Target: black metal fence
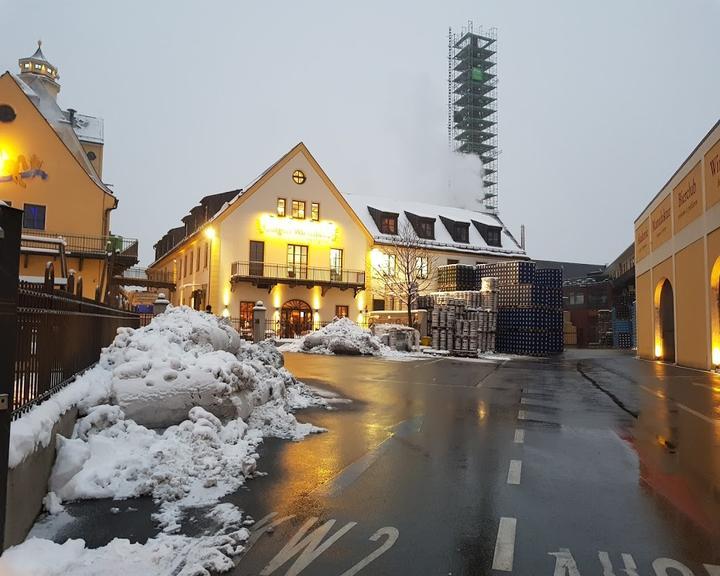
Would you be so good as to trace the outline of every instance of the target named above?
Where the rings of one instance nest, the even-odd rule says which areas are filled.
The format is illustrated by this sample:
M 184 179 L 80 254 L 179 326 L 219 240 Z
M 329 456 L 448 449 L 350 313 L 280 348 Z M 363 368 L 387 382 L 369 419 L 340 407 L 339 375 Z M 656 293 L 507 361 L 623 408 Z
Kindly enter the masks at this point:
M 55 233 L 38 230 L 24 229 L 23 234 L 28 236 L 41 237 L 64 240 L 66 253 L 102 255 L 109 253 L 114 253 L 124 256 L 135 258 L 138 256 L 138 240 L 133 238 L 127 238 L 115 235 L 105 236 L 77 235 L 71 234 Z M 31 240 L 23 240 L 24 245 Z
M 42 285 L 20 283 L 18 294 L 17 323 L 11 415 L 15 419 L 49 397 L 70 382 L 77 373 L 89 367 L 99 359 L 101 348 L 111 343 L 119 327 L 141 327 L 141 315 L 103 305 L 91 300 L 62 291 L 45 289 Z

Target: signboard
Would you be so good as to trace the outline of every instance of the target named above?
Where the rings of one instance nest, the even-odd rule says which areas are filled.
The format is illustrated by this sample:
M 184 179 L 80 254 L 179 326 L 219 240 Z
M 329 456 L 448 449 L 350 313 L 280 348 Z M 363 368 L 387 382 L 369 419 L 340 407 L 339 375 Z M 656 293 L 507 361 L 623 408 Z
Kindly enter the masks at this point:
M 669 194 L 653 211 L 650 216 L 651 224 L 651 249 L 653 252 L 672 237 L 672 198 Z
M 637 262 L 650 254 L 650 230 L 649 219 L 647 218 L 642 222 L 641 222 L 635 230 L 635 261 Z
M 698 163 L 673 190 L 673 198 L 674 230 L 676 234 L 702 214 L 702 204 L 701 200 L 702 196 L 700 163 Z
M 334 222 L 326 221 L 316 221 L 284 217 L 280 217 L 270 214 L 263 214 L 259 220 L 259 227 L 262 234 L 267 236 L 296 241 L 301 241 L 307 243 L 331 243 L 335 240 L 337 233 L 337 228 Z
M 708 209 L 720 201 L 720 141 L 718 141 L 704 157 L 705 171 L 704 169 L 706 200 L 706 209 Z

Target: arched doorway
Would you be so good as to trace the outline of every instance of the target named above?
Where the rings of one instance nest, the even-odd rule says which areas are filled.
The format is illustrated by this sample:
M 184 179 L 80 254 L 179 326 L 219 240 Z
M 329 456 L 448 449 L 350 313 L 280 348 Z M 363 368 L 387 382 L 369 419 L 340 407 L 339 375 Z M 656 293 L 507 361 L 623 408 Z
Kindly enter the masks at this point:
M 656 357 L 668 362 L 675 362 L 675 335 L 674 312 L 674 297 L 672 287 L 668 279 L 663 279 L 657 286 L 655 292 L 656 322 L 656 331 L 655 354 Z
M 714 367 L 720 366 L 720 258 L 717 258 L 712 268 L 710 280 L 711 288 L 711 304 L 710 308 L 711 322 L 711 362 Z
M 313 315 L 312 310 L 308 304 L 301 300 L 290 300 L 283 305 L 281 309 L 280 322 L 280 330 L 283 338 L 290 338 L 297 337 L 308 331 L 312 330 L 313 324 Z

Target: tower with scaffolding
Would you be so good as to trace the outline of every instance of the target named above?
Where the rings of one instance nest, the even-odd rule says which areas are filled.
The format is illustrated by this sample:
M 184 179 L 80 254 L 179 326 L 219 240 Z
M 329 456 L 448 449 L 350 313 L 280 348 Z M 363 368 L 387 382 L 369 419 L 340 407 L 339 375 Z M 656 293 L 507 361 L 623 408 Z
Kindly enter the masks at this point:
M 480 192 L 480 201 L 485 211 L 494 213 L 498 212 L 498 181 L 497 166 L 498 150 L 497 121 L 496 28 L 474 30 L 472 20 L 458 33 L 449 28 L 448 59 L 448 136 L 451 149 L 456 152 L 476 155 L 481 160 L 483 167 L 483 188 Z

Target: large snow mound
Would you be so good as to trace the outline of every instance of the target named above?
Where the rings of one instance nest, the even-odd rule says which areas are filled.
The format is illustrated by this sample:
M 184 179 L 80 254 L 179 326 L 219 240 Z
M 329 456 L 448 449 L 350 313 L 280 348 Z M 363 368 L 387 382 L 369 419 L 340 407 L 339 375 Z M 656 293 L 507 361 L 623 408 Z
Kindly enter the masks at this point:
M 316 331 L 309 334 L 294 346 L 290 345 L 282 350 L 294 350 L 320 354 L 355 355 L 364 355 L 383 356 L 389 352 L 389 348 L 381 343 L 380 339 L 372 335 L 370 331 L 362 328 L 347 318 L 341 318 Z

